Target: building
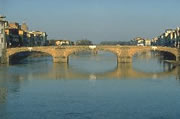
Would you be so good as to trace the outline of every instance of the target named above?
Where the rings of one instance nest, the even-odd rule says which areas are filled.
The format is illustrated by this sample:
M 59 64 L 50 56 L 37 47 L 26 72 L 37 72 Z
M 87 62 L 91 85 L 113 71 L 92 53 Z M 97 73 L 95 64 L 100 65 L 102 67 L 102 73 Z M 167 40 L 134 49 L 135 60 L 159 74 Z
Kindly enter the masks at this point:
M 158 41 L 158 37 L 156 37 L 151 40 L 151 44 L 152 46 L 156 46 Z
M 5 16 L 0 16 L 0 57 L 2 57 L 3 53 L 3 51 L 6 47 L 7 43 L 6 45 L 6 42 L 5 29 L 8 23 L 9 22 L 5 21 Z
M 20 27 L 19 23 L 15 22 L 11 22 L 8 24 L 8 28 L 11 29 L 20 29 Z
M 74 42 L 73 41 L 65 40 L 48 40 L 48 45 L 54 46 L 58 46 L 69 45 L 74 45 Z
M 19 40 L 22 41 L 22 46 L 29 46 L 30 43 L 29 42 L 27 36 L 27 32 L 21 29 L 18 30 Z
M 140 37 L 138 37 L 134 39 L 135 44 L 138 46 L 144 46 L 145 44 L 145 39 Z
M 35 45 L 35 41 L 34 34 L 31 32 L 27 32 L 27 38 L 29 46 L 34 46 Z
M 145 46 L 151 46 L 151 40 L 147 39 L 145 39 Z
M 42 46 L 46 45 L 47 41 L 47 36 L 48 36 L 46 32 L 36 31 L 31 31 L 33 32 L 29 32 L 34 35 L 33 37 L 34 41 L 34 45 L 37 46 Z
M 28 46 L 41 46 L 48 45 L 47 36 L 48 36 L 46 32 L 38 31 L 29 31 L 29 29 L 26 23 L 22 23 L 22 25 L 16 22 L 12 22 L 8 23 L 9 22 L 5 21 L 5 17 L 4 16 L 0 16 L 0 57 L 2 54 L 2 50 L 6 48 L 7 47 L 11 47 Z
M 60 41 L 56 42 L 56 45 L 62 45 L 60 46 L 65 45 L 74 45 L 74 42 L 67 40 L 58 40 Z M 59 42 L 59 43 L 58 44 L 58 42 Z
M 15 23 L 9 23 L 8 26 L 5 31 L 7 40 L 7 47 L 12 47 L 23 46 L 23 38 L 22 40 L 23 37 L 19 35 L 19 32 L 22 36 L 23 35 L 22 31 L 18 31 L 20 30 L 20 26 L 19 23 L 13 22 Z
M 29 31 L 29 29 L 26 23 L 24 21 L 21 26 L 21 30 L 25 31 L 25 32 Z
M 164 31 L 166 32 L 162 33 L 159 37 L 158 36 L 156 41 L 153 40 L 153 44 L 155 44 L 161 46 L 175 47 L 180 48 L 180 28 L 178 27 L 175 29 L 168 29 Z
M 47 44 L 47 34 L 46 32 L 36 31 L 29 31 L 29 29 L 26 23 L 22 23 L 22 25 L 20 25 L 20 24 L 16 22 L 11 22 L 13 23 L 9 23 L 8 26 L 5 31 L 7 40 L 7 47 L 11 47 L 28 46 L 42 46 Z

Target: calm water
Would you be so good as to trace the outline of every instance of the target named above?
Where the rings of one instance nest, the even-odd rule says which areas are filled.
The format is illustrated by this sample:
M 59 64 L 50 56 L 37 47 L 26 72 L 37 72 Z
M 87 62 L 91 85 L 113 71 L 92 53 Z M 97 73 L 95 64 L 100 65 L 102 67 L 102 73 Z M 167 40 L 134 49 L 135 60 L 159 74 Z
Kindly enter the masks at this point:
M 32 58 L 26 59 L 19 64 L 0 67 L 0 119 L 180 119 L 180 83 L 179 79 L 180 69 L 179 67 L 174 67 L 160 60 L 160 56 L 156 53 L 150 53 L 138 55 L 133 58 L 133 64 L 121 64 L 117 65 L 115 55 L 108 53 L 101 52 L 97 55 L 89 55 L 71 56 L 69 65 L 63 64 L 52 64 L 52 57 Z

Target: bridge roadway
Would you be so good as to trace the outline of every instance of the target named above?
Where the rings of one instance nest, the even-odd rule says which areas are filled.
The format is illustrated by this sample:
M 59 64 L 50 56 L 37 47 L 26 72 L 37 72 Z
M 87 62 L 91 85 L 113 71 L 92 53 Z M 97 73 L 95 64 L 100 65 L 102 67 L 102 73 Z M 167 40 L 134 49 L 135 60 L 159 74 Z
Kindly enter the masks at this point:
M 102 45 L 98 45 L 96 46 L 48 46 L 30 47 L 24 47 L 8 48 L 6 52 L 5 59 L 4 63 L 9 63 L 9 57 L 10 57 L 19 53 L 24 52 L 41 52 L 46 53 L 52 56 L 53 58 L 53 62 L 58 63 L 68 63 L 69 60 L 68 59 L 70 55 L 76 52 L 83 51 L 93 50 L 94 51 L 106 51 L 114 53 L 117 57 L 117 62 L 120 63 L 131 63 L 132 61 L 132 57 L 137 53 L 149 51 L 153 50 L 160 51 L 168 52 L 172 54 L 176 57 L 176 61 L 180 61 L 180 50 L 176 48 L 156 46 L 120 46 L 116 45 L 112 46 L 108 45 L 106 46 Z

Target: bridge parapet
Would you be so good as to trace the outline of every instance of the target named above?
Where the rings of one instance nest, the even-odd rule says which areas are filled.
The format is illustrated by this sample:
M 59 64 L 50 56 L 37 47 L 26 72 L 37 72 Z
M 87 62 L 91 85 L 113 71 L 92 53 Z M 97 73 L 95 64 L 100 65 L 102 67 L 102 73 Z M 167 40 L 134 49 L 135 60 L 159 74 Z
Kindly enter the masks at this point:
M 102 51 L 107 51 L 111 52 L 117 56 L 117 62 L 120 63 L 130 63 L 132 62 L 132 58 L 136 53 L 141 52 L 153 50 L 169 52 L 175 55 L 176 57 L 176 61 L 180 61 L 180 50 L 175 48 L 154 46 L 153 47 L 131 46 L 107 46 L 97 45 L 96 47 L 94 46 L 60 46 L 62 47 L 56 46 L 32 47 L 22 47 L 12 48 L 8 48 L 6 52 L 7 62 L 6 60 L 7 64 L 9 61 L 9 57 L 17 53 L 24 52 L 33 52 L 31 51 L 39 52 L 43 52 L 48 54 L 52 56 L 53 58 L 53 62 L 58 62 L 58 63 L 62 62 L 64 63 L 68 63 L 69 57 L 68 59 L 69 55 L 70 55 L 76 52 L 91 50 Z

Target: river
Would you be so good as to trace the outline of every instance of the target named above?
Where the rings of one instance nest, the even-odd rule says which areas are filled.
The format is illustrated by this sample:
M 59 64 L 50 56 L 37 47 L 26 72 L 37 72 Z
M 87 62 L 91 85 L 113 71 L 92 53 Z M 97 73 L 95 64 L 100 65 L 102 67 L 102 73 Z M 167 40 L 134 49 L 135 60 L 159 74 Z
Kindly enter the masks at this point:
M 69 64 L 54 64 L 51 57 L 27 58 L 17 64 L 0 66 L 0 119 L 178 119 L 180 116 L 180 80 L 180 67 L 175 67 L 170 64 L 164 62 L 161 55 L 155 52 L 151 52 L 137 55 L 133 58 L 133 64 L 117 64 L 116 56 L 110 53 L 104 52 L 99 52 L 98 55 L 84 54 L 74 55 L 70 56 Z

